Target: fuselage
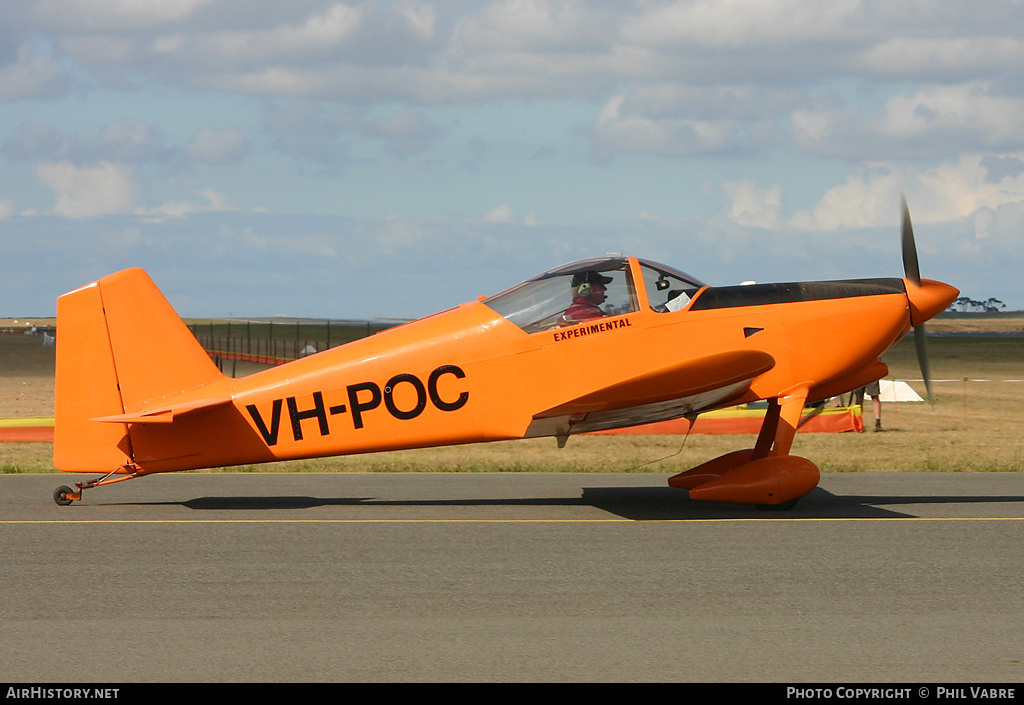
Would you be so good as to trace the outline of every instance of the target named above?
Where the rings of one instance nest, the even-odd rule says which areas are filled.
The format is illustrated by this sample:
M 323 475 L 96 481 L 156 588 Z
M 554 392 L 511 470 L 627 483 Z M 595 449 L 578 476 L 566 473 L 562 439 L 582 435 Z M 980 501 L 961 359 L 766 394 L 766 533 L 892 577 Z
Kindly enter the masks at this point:
M 561 434 L 569 431 L 555 422 L 538 426 L 537 418 L 574 400 L 597 398 L 620 426 L 652 421 L 652 415 L 695 413 L 717 407 L 779 396 L 801 384 L 810 389 L 809 402 L 854 388 L 885 375 L 879 356 L 921 321 L 913 320 L 910 287 L 901 278 L 715 288 L 703 286 L 679 309 L 657 311 L 648 305 L 651 276 L 646 282 L 638 261 L 625 257 L 621 275 L 629 281 L 632 311 L 532 331 L 481 300 L 241 379 L 219 379 L 190 393 L 196 397 L 230 397 L 232 403 L 176 418 L 172 424 L 134 424 L 130 431 L 135 461 L 142 473 Z M 637 403 L 635 384 L 652 370 L 672 370 L 686 359 L 723 359 L 722 354 L 752 351 L 772 359 L 749 378 L 694 395 L 689 407 Z M 914 312 L 915 319 L 936 314 L 933 309 L 955 289 L 928 281 L 929 301 Z

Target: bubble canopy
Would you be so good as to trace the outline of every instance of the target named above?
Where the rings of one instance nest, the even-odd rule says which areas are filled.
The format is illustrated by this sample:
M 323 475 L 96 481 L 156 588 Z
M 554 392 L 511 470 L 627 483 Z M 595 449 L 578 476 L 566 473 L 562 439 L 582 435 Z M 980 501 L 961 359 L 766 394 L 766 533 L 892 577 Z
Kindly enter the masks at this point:
M 605 257 L 580 260 L 554 268 L 483 300 L 484 304 L 527 332 L 531 333 L 573 325 L 597 318 L 622 315 L 638 311 L 643 304 L 658 313 L 668 313 L 685 308 L 694 294 L 706 285 L 698 279 L 673 268 L 655 262 L 618 255 L 610 255 Z M 638 290 L 637 279 L 643 280 L 643 294 Z

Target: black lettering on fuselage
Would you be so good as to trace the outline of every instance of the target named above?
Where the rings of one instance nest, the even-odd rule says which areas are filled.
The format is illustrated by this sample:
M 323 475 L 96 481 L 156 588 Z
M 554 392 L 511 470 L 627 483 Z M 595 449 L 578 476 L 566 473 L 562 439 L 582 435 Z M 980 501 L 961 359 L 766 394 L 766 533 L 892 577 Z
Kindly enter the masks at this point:
M 384 401 L 387 409 L 396 419 L 405 420 L 410 420 L 417 417 L 424 410 L 427 400 L 426 391 L 421 381 L 415 376 L 411 374 L 400 374 L 390 379 L 387 383 L 384 390 Z M 407 411 L 402 410 L 397 407 L 393 398 L 395 386 L 401 383 L 411 384 L 416 393 L 416 403 L 412 409 Z
M 282 401 L 281 399 L 274 399 L 272 407 L 270 431 L 268 431 L 256 405 L 251 404 L 246 407 L 250 415 L 253 419 L 265 442 L 269 446 L 275 445 L 277 442 L 280 424 Z
M 366 382 L 347 386 L 349 405 L 353 418 L 354 426 L 357 430 L 363 428 L 362 412 L 371 410 L 378 407 L 381 402 L 381 390 L 374 382 Z M 357 395 L 362 391 L 369 391 L 371 395 L 370 399 L 365 402 L 360 402 Z
M 287 402 L 293 433 L 294 440 L 298 441 L 303 439 L 303 436 L 300 422 L 305 419 L 313 418 L 317 418 L 319 423 L 320 436 L 328 435 L 329 431 L 326 413 L 321 391 L 313 392 L 314 408 L 304 411 L 298 411 L 296 397 L 288 397 Z
M 267 446 L 278 444 L 283 404 L 287 404 L 293 439 L 297 441 L 303 441 L 302 421 L 316 419 L 321 436 L 329 435 L 331 430 L 327 417 L 348 413 L 352 415 L 353 428 L 357 430 L 365 427 L 365 413 L 380 407 L 382 403 L 393 418 L 403 421 L 415 419 L 425 411 L 429 402 L 440 411 L 450 412 L 458 410 L 467 404 L 470 391 L 461 391 L 455 399 L 450 401 L 441 397 L 438 387 L 441 380 L 446 374 L 462 380 L 467 376 L 462 369 L 454 365 L 442 365 L 431 372 L 426 384 L 416 375 L 407 373 L 397 374 L 387 381 L 383 389 L 375 382 L 364 382 L 346 386 L 347 404 L 339 404 L 326 407 L 322 391 L 312 392 L 313 407 L 300 410 L 296 396 L 272 400 L 269 428 L 255 403 L 245 406 Z M 395 389 L 404 384 L 412 388 L 414 402 L 410 408 L 401 408 L 395 398 Z M 403 404 L 408 404 L 409 394 L 399 394 Z
M 450 374 L 459 379 L 465 378 L 465 374 L 459 367 L 452 365 L 445 365 L 434 370 L 431 374 L 428 381 L 428 389 L 431 401 L 439 409 L 445 411 L 453 411 L 457 410 L 466 404 L 469 395 L 468 391 L 461 392 L 458 398 L 453 402 L 447 402 L 441 399 L 437 389 L 438 381 L 443 374 Z

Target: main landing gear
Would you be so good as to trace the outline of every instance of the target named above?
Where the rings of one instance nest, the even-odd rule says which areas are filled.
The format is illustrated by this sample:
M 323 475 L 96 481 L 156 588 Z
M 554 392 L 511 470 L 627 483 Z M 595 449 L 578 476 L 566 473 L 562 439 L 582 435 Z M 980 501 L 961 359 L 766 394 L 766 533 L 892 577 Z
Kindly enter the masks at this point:
M 810 493 L 819 484 L 820 471 L 810 460 L 789 454 L 808 392 L 807 387 L 802 385 L 791 389 L 784 397 L 768 399 L 768 408 L 755 447 L 723 455 L 669 479 L 668 485 L 689 490 L 690 499 L 754 505 L 763 510 L 784 511 L 793 508 L 800 498 Z

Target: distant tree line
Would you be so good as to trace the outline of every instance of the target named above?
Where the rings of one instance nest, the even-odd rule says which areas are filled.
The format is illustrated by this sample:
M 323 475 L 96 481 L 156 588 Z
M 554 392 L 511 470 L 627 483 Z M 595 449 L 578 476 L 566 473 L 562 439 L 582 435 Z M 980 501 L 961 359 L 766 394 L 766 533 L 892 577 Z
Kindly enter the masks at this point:
M 955 312 L 992 313 L 1005 308 L 1005 304 L 1001 301 L 994 298 L 990 298 L 986 301 L 980 301 L 972 299 L 969 297 L 963 296 L 958 298 L 949 306 L 948 311 Z

